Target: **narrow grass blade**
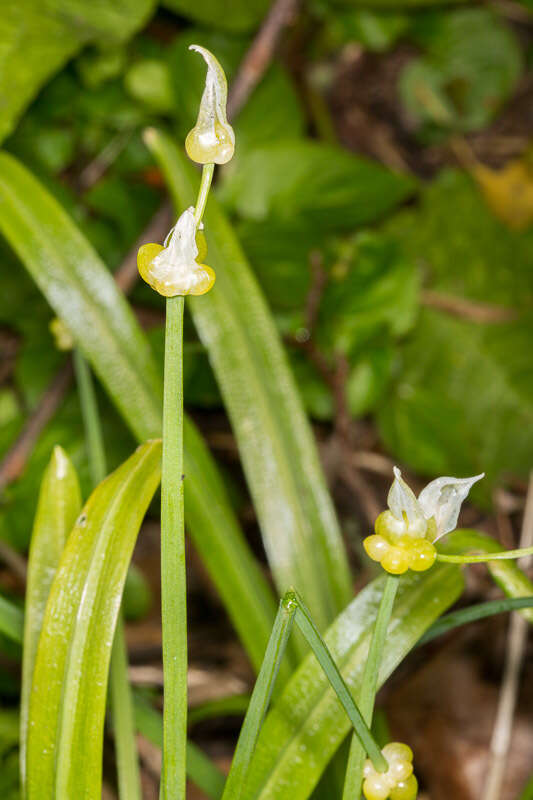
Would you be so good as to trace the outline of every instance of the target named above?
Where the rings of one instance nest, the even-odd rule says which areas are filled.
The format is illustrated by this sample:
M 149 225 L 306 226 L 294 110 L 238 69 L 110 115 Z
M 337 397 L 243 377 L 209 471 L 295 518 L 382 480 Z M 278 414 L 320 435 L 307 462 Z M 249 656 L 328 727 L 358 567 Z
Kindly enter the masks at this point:
M 314 655 L 310 655 L 302 663 L 270 710 L 262 727 L 249 774 L 245 796 L 246 800 L 279 800 L 282 786 L 283 796 L 296 800 L 307 800 L 328 763 L 351 728 L 351 724 Z M 457 599 L 464 585 L 460 569 L 450 565 L 439 565 L 424 573 L 402 576 L 391 619 L 378 680 L 378 688 L 414 646 L 429 626 Z M 359 696 L 364 665 L 368 653 L 369 643 L 386 579 L 378 578 L 360 592 L 324 635 L 324 640 L 352 695 Z
M 507 560 L 492 560 L 487 563 L 487 568 L 492 578 L 508 597 L 521 597 L 533 595 L 533 583 L 525 574 L 515 562 Z M 439 549 L 447 553 L 460 553 L 475 550 L 489 554 L 501 553 L 504 549 L 500 543 L 490 536 L 471 529 L 458 529 L 446 537 L 439 545 Z M 520 612 L 529 622 L 533 624 L 533 609 L 523 608 Z
M 419 643 L 421 645 L 433 640 L 446 633 L 454 629 L 479 620 L 498 614 L 533 607 L 533 596 L 527 597 L 508 598 L 480 603 L 443 616 L 435 623 L 431 627 L 421 639 Z
M 296 622 L 321 666 L 351 722 L 356 734 L 365 750 L 368 754 L 376 769 L 386 771 L 387 763 L 372 735 L 339 670 L 331 654 L 312 619 L 308 610 L 299 596 L 297 602 Z
M 210 265 L 215 269 L 217 277 L 214 289 L 196 302 L 192 297 L 189 304 L 200 337 L 208 350 L 237 439 L 243 464 L 258 515 L 268 558 L 281 594 L 294 585 L 308 598 L 311 611 L 319 628 L 323 629 L 350 600 L 352 592 L 346 554 L 331 501 L 317 456 L 316 447 L 274 322 L 238 242 L 215 197 L 210 196 L 204 217 Z M 199 175 L 168 136 L 151 129 L 145 138 L 164 171 L 179 211 L 195 203 Z
M 160 479 L 161 443 L 152 441 L 142 446 L 120 467 L 95 489 L 78 518 L 65 547 L 50 591 L 37 652 L 29 711 L 27 762 L 27 800 L 63 800 L 68 797 L 95 800 L 101 796 L 103 733 L 108 671 L 114 632 L 128 566 L 141 522 Z
M 195 744 L 187 740 L 186 764 L 188 778 L 212 800 L 219 800 L 223 792 L 225 780 L 225 776 Z M 161 750 L 163 742 L 163 721 L 161 713 L 149 706 L 145 700 L 137 696 L 134 700 L 135 719 L 138 731 L 157 747 Z
M 241 730 L 223 795 L 223 800 L 239 800 L 243 795 L 249 768 L 261 726 L 269 704 L 279 668 L 285 652 L 297 607 L 294 597 L 288 593 L 280 603 L 266 650 L 262 666 L 256 681 L 252 695 Z
M 0 595 L 0 632 L 14 642 L 21 645 L 23 640 L 24 618 L 23 611 L 17 606 L 6 598 Z
M 146 338 L 133 316 L 126 301 L 101 260 L 59 204 L 17 160 L 7 153 L 0 153 L 0 229 L 40 288 L 57 315 L 63 319 L 102 383 L 139 441 L 161 435 L 162 419 L 162 382 Z M 259 669 L 276 611 L 275 599 L 241 532 L 214 461 L 192 422 L 185 420 L 184 432 L 186 525 L 255 667 Z
M 20 712 L 20 764 L 22 792 L 24 797 L 26 790 L 26 761 L 30 696 L 38 644 L 50 590 L 68 536 L 81 509 L 82 501 L 78 479 L 75 469 L 62 447 L 56 446 L 43 476 L 29 551 L 25 608 L 23 655 Z
M 400 580 L 399 576 L 387 575 L 383 593 L 378 612 L 362 677 L 361 690 L 358 700 L 360 710 L 367 724 L 372 725 L 379 670 L 393 607 Z M 351 744 L 343 791 L 343 800 L 349 800 L 360 795 L 366 754 L 359 739 L 354 735 Z

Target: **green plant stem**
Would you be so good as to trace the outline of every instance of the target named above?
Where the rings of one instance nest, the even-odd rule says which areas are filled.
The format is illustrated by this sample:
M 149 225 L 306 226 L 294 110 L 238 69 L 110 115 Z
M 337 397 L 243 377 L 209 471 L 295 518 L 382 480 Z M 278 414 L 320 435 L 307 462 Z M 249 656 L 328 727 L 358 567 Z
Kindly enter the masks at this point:
M 166 315 L 163 414 L 163 441 L 161 499 L 161 592 L 164 690 L 162 779 L 160 793 L 162 800 L 184 800 L 186 780 L 187 689 L 187 631 L 186 576 L 184 527 L 183 446 L 183 330 L 184 296 L 166 298 Z M 214 170 L 214 164 L 207 164 L 203 167 L 200 187 L 194 213 L 195 225 L 200 224 L 205 208 Z
M 437 560 L 442 562 L 459 564 L 482 563 L 498 560 L 511 559 L 518 559 L 524 556 L 533 555 L 533 547 L 528 547 L 519 549 L 496 552 L 488 554 L 472 555 L 447 555 L 440 553 L 437 554 Z
M 291 630 L 297 606 L 291 595 L 281 599 L 263 661 L 244 720 L 223 795 L 223 800 L 239 800 L 245 788 L 246 778 L 262 723 L 269 704 L 275 682 Z
M 354 728 L 354 731 L 377 771 L 382 772 L 388 770 L 388 764 L 355 702 L 324 641 L 312 619 L 308 610 L 299 595 L 294 593 L 298 607 L 295 620 L 297 624 L 315 655 L 345 710 Z
M 197 227 L 202 219 L 205 209 L 214 171 L 214 163 L 203 165 L 201 181 L 194 213 L 194 219 Z
M 359 699 L 359 708 L 366 723 L 370 726 L 372 722 L 380 666 L 386 640 L 386 636 L 399 583 L 399 576 L 387 575 L 385 584 L 364 668 Z M 359 800 L 362 784 L 365 753 L 358 738 L 354 735 L 352 739 L 343 792 L 343 800 Z
M 120 614 L 115 633 L 109 671 L 110 699 L 112 711 L 119 791 L 119 797 L 123 800 L 141 800 L 142 794 L 135 736 L 133 706 L 127 671 L 127 650 L 122 617 Z M 76 377 L 85 431 L 92 482 L 95 487 L 105 478 L 107 472 L 103 437 L 94 387 L 89 366 L 77 347 L 73 354 Z
M 184 296 L 175 296 L 166 300 L 166 318 L 164 380 L 162 474 L 161 491 L 161 576 L 164 698 L 163 721 L 163 752 L 161 796 L 164 800 L 185 800 L 187 709 L 187 637 L 183 483 L 183 377 L 182 372 Z

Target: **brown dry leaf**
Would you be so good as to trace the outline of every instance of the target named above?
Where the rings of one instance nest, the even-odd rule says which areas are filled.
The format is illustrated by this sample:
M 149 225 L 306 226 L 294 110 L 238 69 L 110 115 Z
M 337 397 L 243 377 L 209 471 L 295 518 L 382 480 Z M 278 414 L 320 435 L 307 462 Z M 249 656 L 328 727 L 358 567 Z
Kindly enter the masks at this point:
M 509 161 L 502 169 L 493 170 L 477 162 L 472 168 L 472 173 L 479 185 L 487 202 L 494 214 L 510 228 L 514 230 L 523 230 L 533 223 L 533 168 L 530 161 L 524 158 Z

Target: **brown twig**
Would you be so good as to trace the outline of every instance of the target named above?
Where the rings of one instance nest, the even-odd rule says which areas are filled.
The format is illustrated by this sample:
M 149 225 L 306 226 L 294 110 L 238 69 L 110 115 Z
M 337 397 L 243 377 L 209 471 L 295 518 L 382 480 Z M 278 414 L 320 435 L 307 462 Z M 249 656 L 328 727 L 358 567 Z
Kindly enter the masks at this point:
M 230 91 L 228 99 L 228 116 L 231 118 L 235 117 L 244 105 L 253 90 L 262 78 L 272 59 L 282 32 L 294 15 L 298 4 L 298 0 L 275 0 L 263 22 L 251 46 L 244 57 Z
M 520 675 L 524 659 L 529 622 L 517 612 L 512 613 L 508 635 L 508 644 L 498 706 L 491 741 L 491 758 L 483 792 L 483 800 L 500 800 L 511 739 L 512 729 L 517 697 L 519 689 Z M 520 547 L 530 547 L 533 543 L 533 472 L 531 472 L 520 541 Z M 519 560 L 520 567 L 525 568 L 531 564 L 532 556 Z
M 500 323 L 509 321 L 515 319 L 517 315 L 513 310 L 502 306 L 492 305 L 487 303 L 475 302 L 462 298 L 454 296 L 442 294 L 431 290 L 423 290 L 421 295 L 422 303 L 426 306 L 438 309 L 449 313 L 455 316 L 477 323 Z
M 43 429 L 53 416 L 58 408 L 71 382 L 73 373 L 70 359 L 56 375 L 46 390 L 37 407 L 28 420 L 17 440 L 8 451 L 0 464 L 0 491 L 20 476 L 40 434 Z

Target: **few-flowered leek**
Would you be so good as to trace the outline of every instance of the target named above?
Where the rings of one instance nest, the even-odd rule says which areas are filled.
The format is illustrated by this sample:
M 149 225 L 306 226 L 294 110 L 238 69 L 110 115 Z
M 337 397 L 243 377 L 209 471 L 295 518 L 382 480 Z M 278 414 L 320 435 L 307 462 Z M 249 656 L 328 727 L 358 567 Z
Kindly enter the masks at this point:
M 202 295 L 211 289 L 215 281 L 215 272 L 202 261 L 208 256 L 202 221 L 216 162 L 220 165 L 230 160 L 234 151 L 234 133 L 226 117 L 227 82 L 220 64 L 209 51 L 196 45 L 191 48 L 201 53 L 208 64 L 207 77 L 196 126 L 187 137 L 186 149 L 191 159 L 204 165 L 196 206 L 185 210 L 167 236 L 163 245 L 152 243 L 143 245 L 138 252 L 137 262 L 141 277 L 157 292 L 167 298 L 166 305 L 161 502 L 161 580 L 164 696 L 161 800 L 185 800 L 187 711 L 187 631 L 184 523 L 183 426 L 183 328 L 184 296 L 189 295 Z M 145 134 L 148 140 L 151 132 Z
M 460 509 L 472 485 L 483 477 L 483 473 L 471 478 L 460 479 L 451 477 L 441 477 L 431 482 L 425 487 L 417 498 L 402 478 L 400 470 L 395 466 L 394 471 L 395 478 L 388 495 L 388 509 L 379 515 L 375 524 L 375 534 L 364 539 L 364 546 L 367 553 L 373 560 L 380 562 L 384 569 L 391 574 L 401 574 L 410 569 L 417 571 L 424 571 L 432 566 L 438 556 L 434 544 L 440 537 L 455 529 Z

